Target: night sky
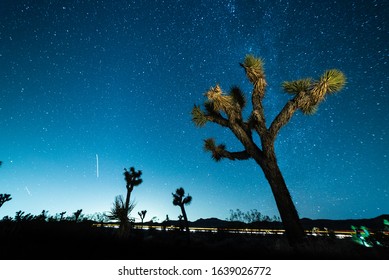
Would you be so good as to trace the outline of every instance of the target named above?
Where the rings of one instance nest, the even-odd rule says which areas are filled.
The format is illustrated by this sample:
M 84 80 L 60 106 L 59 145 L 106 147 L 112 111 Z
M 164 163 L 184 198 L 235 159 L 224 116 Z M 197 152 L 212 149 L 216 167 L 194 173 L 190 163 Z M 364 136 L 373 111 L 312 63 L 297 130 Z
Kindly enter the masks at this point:
M 225 143 L 230 151 L 242 148 L 231 132 L 211 123 L 200 129 L 192 123 L 190 114 L 194 104 L 202 104 L 207 89 L 218 84 L 227 92 L 232 85 L 239 85 L 249 99 L 252 88 L 239 64 L 247 53 L 264 58 L 268 87 L 264 103 L 268 126 L 290 97 L 282 92 L 281 82 L 308 77 L 318 78 L 327 69 L 338 68 L 347 76 L 347 85 L 340 93 L 328 97 L 314 116 L 307 116 L 298 112 L 281 131 L 275 143 L 278 161 L 300 217 L 333 219 L 370 218 L 389 213 L 389 93 L 389 16 L 389 3 L 384 0 L 305 1 L 281 0 L 212 1 L 208 0 L 176 1 L 42 1 L 27 1 L 1 0 L 0 5 L 0 137 L 0 193 L 9 193 L 14 198 L 0 207 L 0 218 L 6 215 L 14 216 L 17 210 L 39 214 L 44 208 L 51 215 L 64 211 L 69 215 L 81 208 L 85 214 L 109 211 L 116 195 L 126 194 L 123 170 L 132 166 L 143 171 L 143 182 L 131 194 L 136 203 L 132 216 L 138 218 L 137 211 L 147 210 L 146 220 L 156 217 L 162 222 L 168 214 L 170 219 L 177 219 L 181 209 L 172 205 L 172 192 L 182 186 L 194 199 L 187 208 L 188 220 L 213 217 L 227 219 L 230 209 L 256 210 L 271 217 L 279 215 L 269 186 L 260 169 L 253 160 L 214 162 L 203 148 L 203 139 L 214 137 L 218 143 Z M 100 161 L 97 175 L 96 154 Z

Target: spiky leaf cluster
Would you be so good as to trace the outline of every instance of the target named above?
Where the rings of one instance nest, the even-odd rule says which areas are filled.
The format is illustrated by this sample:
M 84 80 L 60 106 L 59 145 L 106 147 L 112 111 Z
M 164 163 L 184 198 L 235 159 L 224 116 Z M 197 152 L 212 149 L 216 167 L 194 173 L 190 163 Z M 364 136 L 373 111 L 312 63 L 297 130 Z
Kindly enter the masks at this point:
M 300 108 L 303 113 L 303 114 L 308 115 L 313 115 L 317 112 L 318 108 L 318 105 L 309 105 L 311 106 L 302 107 Z
M 263 70 L 263 62 L 261 58 L 258 58 L 251 54 L 249 54 L 245 56 L 244 65 L 245 67 L 249 68 L 253 68 L 264 71 Z
M 242 65 L 246 71 L 246 74 L 250 82 L 254 84 L 257 84 L 259 80 L 264 78 L 265 77 L 264 73 L 263 60 L 254 56 L 251 54 L 247 55 L 246 56 L 244 62 Z
M 346 83 L 346 78 L 345 76 L 340 70 L 336 69 L 331 69 L 329 70 L 328 70 L 321 76 L 320 81 L 321 83 L 325 83 L 327 88 L 327 92 L 330 94 L 337 92 L 341 90 L 342 90 Z
M 127 184 L 127 186 L 132 188 L 132 187 L 140 185 L 143 181 L 141 178 L 142 172 L 141 170 L 137 171 L 136 172 L 134 167 L 131 167 L 128 171 L 125 167 L 124 170 L 125 172 L 123 173 L 125 177 L 125 180 Z
M 219 161 L 223 158 L 223 153 L 225 150 L 226 146 L 223 144 L 217 145 L 216 147 L 215 141 L 213 138 L 209 138 L 209 139 L 204 140 L 204 149 L 207 151 L 211 152 L 212 156 L 213 159 L 218 162 Z
M 124 223 L 129 221 L 129 216 L 135 206 L 135 203 L 131 203 L 129 207 L 128 211 L 127 211 L 123 197 L 123 196 L 120 195 L 115 197 L 115 201 L 111 210 L 107 215 L 107 216 L 110 220 L 119 221 L 120 223 Z
M 332 69 L 326 71 L 320 78 L 318 81 L 313 81 L 309 78 L 292 81 L 287 81 L 282 84 L 284 91 L 288 93 L 296 95 L 298 98 L 297 104 L 299 109 L 305 114 L 310 115 L 316 113 L 318 106 L 325 98 L 326 94 L 332 94 L 336 92 L 341 90 L 344 86 L 346 81 L 344 74 L 340 71 L 336 69 Z
M 246 99 L 243 93 L 239 87 L 235 86 L 233 87 L 232 87 L 230 91 L 230 95 L 235 103 L 239 105 L 242 110 L 245 107 L 246 103 Z
M 0 194 L 0 207 L 6 202 L 11 200 L 12 198 L 10 194 Z
M 175 193 L 172 193 L 173 197 L 173 205 L 176 206 L 188 205 L 191 203 L 192 199 L 192 197 L 188 194 L 185 198 L 185 190 L 181 187 L 182 188 L 178 188 Z
M 336 92 L 341 90 L 344 86 L 346 82 L 346 78 L 342 72 L 336 69 L 332 69 L 326 71 L 314 85 L 311 91 L 312 98 L 315 104 L 318 104 L 323 101 L 327 93 L 328 94 L 332 94 Z
M 197 127 L 202 127 L 207 123 L 207 119 L 200 107 L 201 106 L 194 105 L 194 106 L 191 113 L 192 115 L 192 120 Z
M 226 113 L 231 112 L 234 108 L 234 104 L 231 96 L 223 94 L 223 93 L 219 85 L 214 86 L 216 87 L 211 87 L 205 94 L 208 99 L 208 101 L 212 104 L 213 108 L 213 111 L 219 112 L 222 111 Z
M 294 81 L 287 81 L 283 82 L 282 86 L 284 91 L 287 93 L 294 94 L 298 94 L 302 92 L 306 92 L 310 89 L 312 81 L 311 78 L 305 78 L 307 79 L 302 79 Z

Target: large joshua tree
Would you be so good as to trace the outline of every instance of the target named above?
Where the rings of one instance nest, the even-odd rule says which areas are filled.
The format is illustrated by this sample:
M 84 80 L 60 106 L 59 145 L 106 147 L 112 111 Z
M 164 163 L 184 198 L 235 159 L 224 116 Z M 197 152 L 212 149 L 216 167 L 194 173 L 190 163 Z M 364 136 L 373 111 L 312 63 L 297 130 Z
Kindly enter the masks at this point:
M 300 222 L 298 214 L 277 162 L 274 145 L 277 136 L 281 128 L 287 124 L 295 113 L 299 110 L 308 115 L 315 113 L 318 106 L 326 97 L 341 90 L 345 84 L 345 76 L 341 71 L 334 69 L 326 71 L 317 81 L 310 78 L 284 82 L 282 86 L 284 91 L 292 96 L 271 123 L 267 126 L 263 105 L 267 83 L 262 59 L 256 57 L 252 55 L 247 55 L 243 63 L 240 63 L 253 87 L 251 98 L 252 112 L 246 120 L 241 116 L 246 104 L 246 99 L 239 87 L 233 87 L 228 94 L 224 93 L 219 85 L 210 88 L 205 94 L 207 99 L 204 103 L 204 110 L 196 104 L 192 111 L 192 120 L 196 126 L 201 127 L 208 122 L 215 123 L 230 130 L 243 145 L 243 151 L 229 151 L 224 144 L 216 145 L 214 138 L 205 139 L 205 150 L 211 152 L 213 160 L 219 161 L 224 158 L 232 160 L 242 160 L 253 159 L 261 168 L 270 185 L 277 206 L 290 244 L 294 245 L 303 241 L 305 234 Z M 260 143 L 256 143 L 253 134 L 257 133 Z

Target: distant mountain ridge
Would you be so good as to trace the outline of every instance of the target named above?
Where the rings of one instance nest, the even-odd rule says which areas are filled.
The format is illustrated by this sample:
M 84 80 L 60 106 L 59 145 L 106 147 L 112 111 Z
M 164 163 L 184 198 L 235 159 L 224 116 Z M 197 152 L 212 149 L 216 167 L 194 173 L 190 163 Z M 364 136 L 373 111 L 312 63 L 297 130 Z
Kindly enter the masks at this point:
M 325 227 L 329 229 L 349 229 L 353 226 L 364 226 L 371 229 L 384 229 L 383 219 L 389 220 L 389 214 L 384 214 L 374 218 L 366 219 L 350 219 L 340 220 L 320 219 L 314 220 L 307 218 L 300 219 L 302 224 L 304 228 L 309 229 L 313 227 L 317 227 L 321 228 Z
M 374 218 L 366 219 L 348 219 L 342 220 L 320 219 L 314 219 L 304 218 L 300 219 L 304 229 L 309 230 L 313 228 L 313 227 L 324 228 L 335 230 L 347 230 L 351 229 L 351 226 L 358 226 L 356 227 L 364 226 L 368 228 L 377 230 L 381 230 L 384 228 L 383 219 L 389 220 L 389 214 L 384 214 Z M 189 221 L 189 226 L 192 227 L 215 228 L 243 228 L 247 227 L 254 228 L 262 228 L 279 229 L 283 228 L 281 222 L 273 221 L 275 222 L 256 222 L 249 224 L 243 222 L 235 221 L 228 221 L 217 218 L 211 217 L 213 218 L 201 218 L 195 221 Z M 164 224 L 167 225 L 180 226 L 180 221 L 175 220 L 170 220 Z M 163 225 L 164 223 L 157 223 Z

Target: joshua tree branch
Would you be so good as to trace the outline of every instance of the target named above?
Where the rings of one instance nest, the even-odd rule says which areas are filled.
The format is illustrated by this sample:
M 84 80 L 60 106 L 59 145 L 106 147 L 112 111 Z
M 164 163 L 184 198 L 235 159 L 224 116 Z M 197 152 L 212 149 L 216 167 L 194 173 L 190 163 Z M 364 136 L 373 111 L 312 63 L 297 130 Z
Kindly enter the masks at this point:
M 205 117 L 206 117 L 208 121 L 218 124 L 224 127 L 228 127 L 229 126 L 228 124 L 228 120 L 226 119 L 221 115 L 205 115 Z
M 273 140 L 275 139 L 280 129 L 288 123 L 292 117 L 295 112 L 297 111 L 298 107 L 297 96 L 293 99 L 288 101 L 280 112 L 275 118 L 270 126 L 269 131 L 269 133 Z
M 312 105 L 312 101 L 310 95 L 307 95 L 305 91 L 301 91 L 292 99 L 288 101 L 280 112 L 273 121 L 268 131 L 273 140 L 275 139 L 280 129 L 288 123 L 296 111 L 300 109 L 305 113 L 306 113 L 305 109 L 309 103 L 309 107 L 316 107 Z
M 251 157 L 247 152 L 246 150 L 238 152 L 230 152 L 226 150 L 221 150 L 223 151 L 219 151 L 220 156 L 224 158 L 227 158 L 231 160 L 246 160 L 251 158 Z
M 256 121 L 255 129 L 259 135 L 259 136 L 263 136 L 266 132 L 267 128 L 266 127 L 266 123 L 264 111 L 262 103 L 262 99 L 256 91 L 258 90 L 254 89 L 253 91 L 252 100 L 253 108 L 252 115 Z
M 229 126 L 231 130 L 244 147 L 247 153 L 253 158 L 258 156 L 260 157 L 264 156 L 262 151 L 255 143 L 253 139 L 250 131 L 245 124 L 246 123 L 240 124 L 235 122 L 231 123 L 230 121 L 230 126 Z

